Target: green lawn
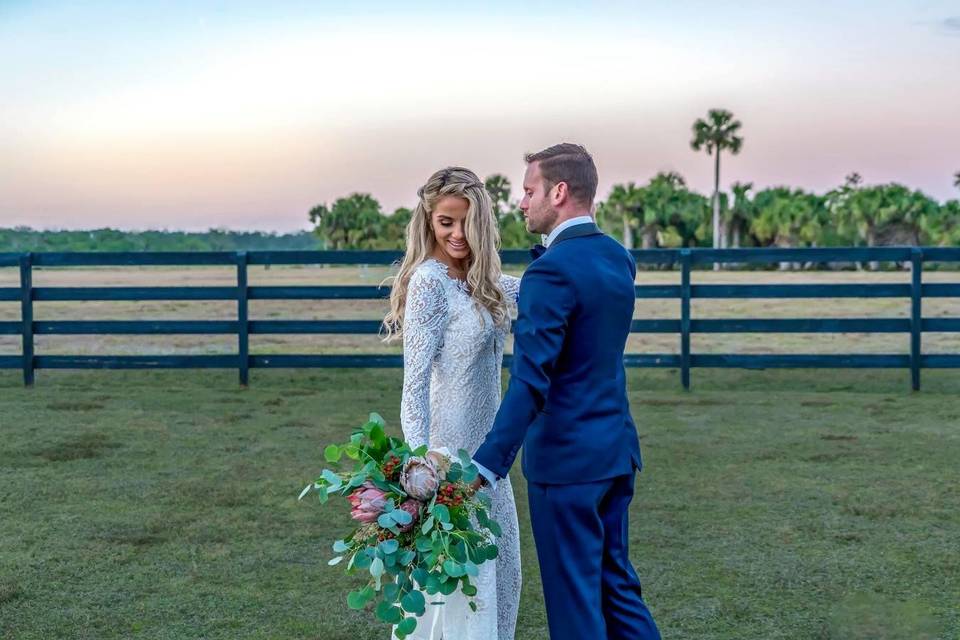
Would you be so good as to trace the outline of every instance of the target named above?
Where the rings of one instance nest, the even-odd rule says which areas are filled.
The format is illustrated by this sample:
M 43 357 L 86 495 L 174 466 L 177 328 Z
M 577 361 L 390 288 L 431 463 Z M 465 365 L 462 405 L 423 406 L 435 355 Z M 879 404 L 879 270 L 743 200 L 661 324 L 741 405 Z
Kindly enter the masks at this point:
M 295 500 L 300 489 L 322 468 L 321 445 L 340 440 L 372 410 L 380 411 L 397 431 L 400 371 L 254 372 L 251 389 L 238 389 L 235 372 L 39 372 L 36 388 L 22 389 L 18 372 L 0 372 L 0 637 L 19 640 L 61 638 L 253 638 L 333 640 L 386 639 L 388 634 L 368 616 L 346 611 L 343 597 L 354 581 L 327 565 L 329 544 L 348 524 L 344 510 Z M 960 372 L 924 372 L 924 392 L 910 393 L 907 371 L 723 372 L 696 370 L 693 393 L 682 393 L 676 372 L 631 372 L 631 398 L 646 458 L 632 512 L 632 556 L 645 586 L 645 595 L 667 639 L 955 639 L 960 637 L 960 497 L 956 489 L 956 468 L 960 453 Z M 547 638 L 536 559 L 529 531 L 523 480 L 516 475 L 523 541 L 524 585 L 518 639 Z

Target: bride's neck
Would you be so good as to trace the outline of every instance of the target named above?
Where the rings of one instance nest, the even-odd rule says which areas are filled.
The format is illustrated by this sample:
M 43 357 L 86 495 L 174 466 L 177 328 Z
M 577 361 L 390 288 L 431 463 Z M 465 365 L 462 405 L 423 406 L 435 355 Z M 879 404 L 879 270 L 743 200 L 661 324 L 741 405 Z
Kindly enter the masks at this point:
M 468 259 L 455 259 L 440 250 L 435 249 L 432 254 L 432 257 L 448 267 L 452 273 L 459 277 L 465 277 L 468 269 Z

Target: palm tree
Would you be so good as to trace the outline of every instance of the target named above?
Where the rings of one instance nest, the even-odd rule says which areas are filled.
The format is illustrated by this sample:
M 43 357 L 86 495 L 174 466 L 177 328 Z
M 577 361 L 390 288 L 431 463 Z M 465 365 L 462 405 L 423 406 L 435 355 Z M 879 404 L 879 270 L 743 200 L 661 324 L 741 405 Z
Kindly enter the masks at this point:
M 896 245 L 919 245 L 921 232 L 931 224 L 927 217 L 937 217 L 938 204 L 920 191 L 912 191 L 903 185 L 889 184 L 864 187 L 850 187 L 849 180 L 847 185 L 827 194 L 827 205 L 841 234 L 857 235 L 868 247 Z M 871 270 L 878 270 L 879 264 L 874 261 L 869 264 Z
M 957 171 L 954 175 L 954 185 L 955 187 L 960 188 L 960 171 Z
M 741 121 L 735 120 L 732 113 L 724 109 L 710 109 L 707 120 L 697 119 L 692 128 L 694 136 L 691 142 L 692 149 L 696 151 L 705 149 L 708 155 L 715 155 L 714 172 L 715 182 L 713 196 L 713 248 L 721 248 L 720 207 L 719 190 L 720 168 L 720 152 L 725 149 L 734 155 L 738 154 L 742 146 L 743 139 L 737 135 L 741 125 Z M 715 269 L 719 269 L 719 264 L 715 264 Z
M 624 248 L 629 250 L 633 249 L 633 234 L 638 222 L 640 190 L 636 186 L 634 182 L 630 182 L 625 185 L 614 185 L 603 207 L 604 219 L 608 213 L 612 219 L 622 222 Z
M 741 240 L 743 236 L 743 232 L 749 229 L 749 225 L 755 214 L 754 202 L 748 196 L 753 187 L 753 183 L 745 183 L 737 182 L 732 185 L 732 191 L 734 198 L 733 205 L 727 211 L 726 227 L 731 233 L 731 246 L 738 249 L 741 245 Z
M 494 212 L 499 220 L 511 209 L 510 203 L 510 199 L 512 187 L 508 178 L 501 174 L 492 174 L 485 179 L 484 184 L 491 198 Z

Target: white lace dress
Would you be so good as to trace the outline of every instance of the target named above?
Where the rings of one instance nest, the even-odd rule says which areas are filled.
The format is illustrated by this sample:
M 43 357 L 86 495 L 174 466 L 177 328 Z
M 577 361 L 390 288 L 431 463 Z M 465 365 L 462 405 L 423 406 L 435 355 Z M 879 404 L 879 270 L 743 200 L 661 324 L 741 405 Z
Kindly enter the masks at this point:
M 409 282 L 404 319 L 404 379 L 400 420 L 405 439 L 415 448 L 427 443 L 431 448 L 447 447 L 452 453 L 462 448 L 474 454 L 491 428 L 501 400 L 501 371 L 504 342 L 509 329 L 496 327 L 488 311 L 473 302 L 462 282 L 449 276 L 446 266 L 435 259 L 429 259 L 415 269 Z M 494 562 L 482 563 L 477 579 L 476 613 L 470 609 L 466 598 L 458 592 L 446 598 L 445 605 L 428 606 L 411 638 L 419 640 L 514 640 L 521 585 L 518 520 L 510 478 L 503 478 L 492 493 L 492 516 L 503 528 L 503 536 L 498 540 L 499 556 Z M 509 303 L 515 304 L 519 288 L 519 278 L 503 275 L 499 281 Z

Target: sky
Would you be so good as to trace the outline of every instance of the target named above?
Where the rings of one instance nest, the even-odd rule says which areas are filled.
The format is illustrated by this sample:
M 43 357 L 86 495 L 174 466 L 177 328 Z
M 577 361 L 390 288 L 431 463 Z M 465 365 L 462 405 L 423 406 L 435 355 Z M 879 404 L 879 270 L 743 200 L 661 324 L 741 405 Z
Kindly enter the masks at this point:
M 785 184 L 823 192 L 855 170 L 869 183 L 899 181 L 941 200 L 960 196 L 952 182 L 960 161 L 960 0 L 661 2 L 282 2 L 85 2 L 0 0 L 0 225 L 45 228 L 207 229 L 212 227 L 289 231 L 309 228 L 308 209 L 353 192 L 370 192 L 387 210 L 415 204 L 416 190 L 433 171 L 447 165 L 469 166 L 481 176 L 507 174 L 518 196 L 525 154 L 561 141 L 580 142 L 593 153 L 600 173 L 599 199 L 620 181 L 645 182 L 659 170 L 675 170 L 700 192 L 712 190 L 712 160 L 690 149 L 691 124 L 713 107 L 730 109 L 743 124 L 744 147 L 739 155 L 722 157 L 721 185 L 748 180 L 758 188 Z

